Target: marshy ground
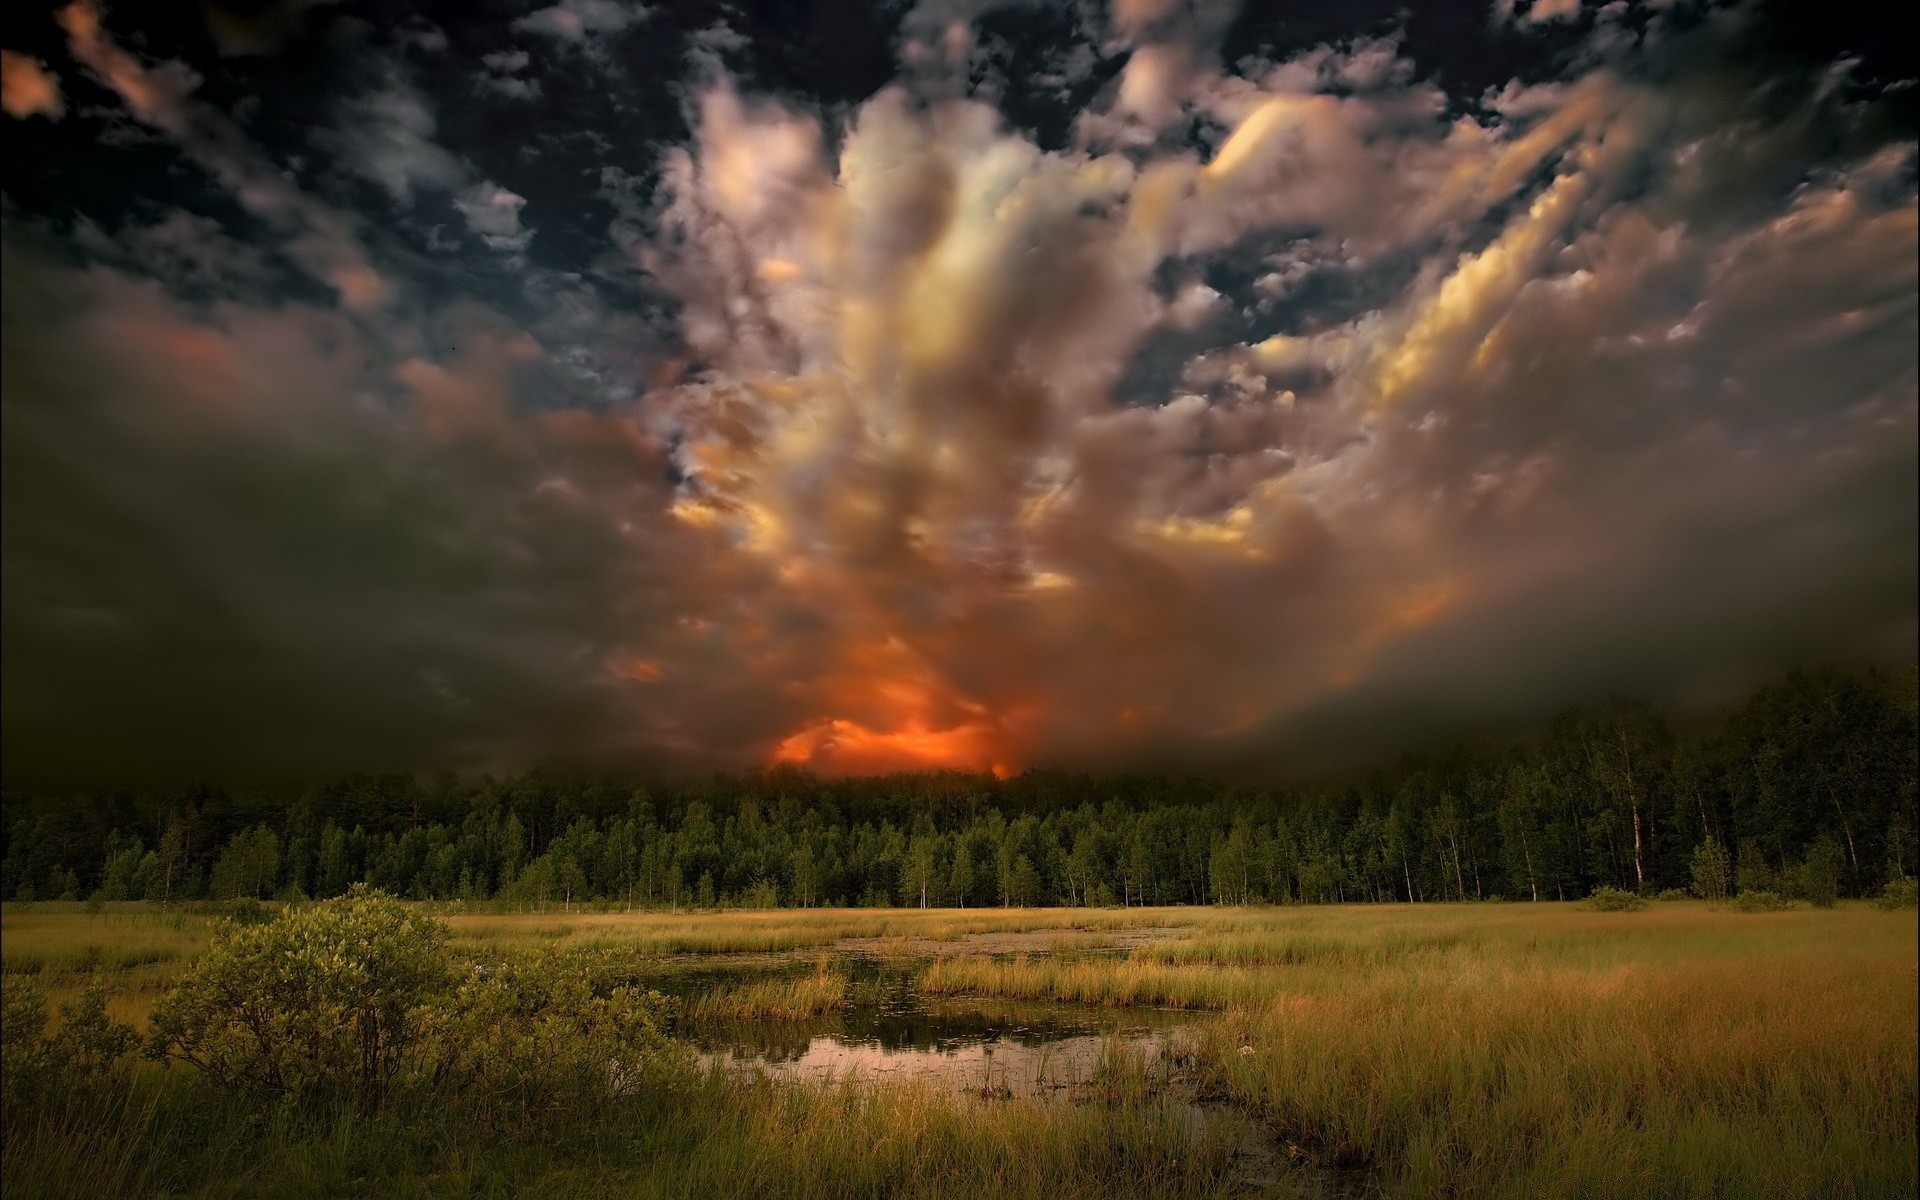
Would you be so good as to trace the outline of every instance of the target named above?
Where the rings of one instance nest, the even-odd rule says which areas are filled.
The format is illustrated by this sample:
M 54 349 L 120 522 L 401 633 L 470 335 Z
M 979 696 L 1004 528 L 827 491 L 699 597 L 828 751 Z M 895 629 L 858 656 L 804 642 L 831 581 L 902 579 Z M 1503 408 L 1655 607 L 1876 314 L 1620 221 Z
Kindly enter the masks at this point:
M 200 1113 L 173 1069 L 142 1064 L 120 1109 L 90 1126 L 69 1114 L 6 1140 L 6 1195 L 98 1195 L 102 1186 L 178 1195 L 995 1195 L 1758 1197 L 1914 1195 L 1916 1163 L 1916 915 L 1858 904 L 1758 914 L 1674 901 L 1622 914 L 1551 904 L 1251 908 L 489 913 L 437 907 L 456 951 L 477 963 L 537 947 L 607 956 L 674 1001 L 671 1033 L 690 1050 L 677 1081 L 530 1137 L 479 1138 L 450 1115 L 388 1112 L 332 1124 L 259 1126 Z M 211 937 L 212 918 L 138 905 L 5 907 L 4 971 L 33 978 L 55 1002 L 104 975 L 113 1015 L 139 1026 Z

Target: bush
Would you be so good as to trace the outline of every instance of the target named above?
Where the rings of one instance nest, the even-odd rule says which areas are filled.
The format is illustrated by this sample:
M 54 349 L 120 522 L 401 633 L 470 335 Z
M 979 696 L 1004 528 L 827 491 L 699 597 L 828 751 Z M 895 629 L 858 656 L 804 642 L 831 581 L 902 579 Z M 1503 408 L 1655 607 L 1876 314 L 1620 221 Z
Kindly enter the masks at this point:
M 564 1109 L 578 1110 L 639 1087 L 652 1070 L 684 1059 L 662 1031 L 669 1000 L 631 985 L 631 961 L 608 952 L 531 953 L 500 964 L 457 967 L 439 923 L 358 884 L 348 896 L 299 909 L 265 925 L 226 924 L 205 956 L 154 1012 L 148 1054 L 186 1062 L 230 1090 L 306 1103 L 340 1100 L 370 1109 L 400 1087 L 442 1092 L 473 1106 L 488 1127 L 530 1128 L 537 1116 Z
M 1647 900 L 1636 893 L 1608 886 L 1604 886 L 1594 889 L 1588 898 L 1591 904 L 1596 910 L 1613 912 L 1638 910 L 1647 907 Z
M 397 901 L 358 885 L 349 894 L 256 926 L 229 922 L 216 936 L 214 944 L 152 1015 L 149 1056 L 186 1062 L 230 1089 L 301 1098 L 340 1094 L 367 1106 L 377 1102 L 413 1043 L 414 1009 L 449 982 L 451 965 L 444 949 L 444 929 L 434 920 L 413 915 Z
M 1886 883 L 1881 892 L 1873 901 L 1875 907 L 1890 911 L 1899 909 L 1920 907 L 1920 883 L 1913 878 L 1903 876 Z
M 4 1085 L 4 1105 L 9 1125 L 16 1106 L 30 1100 L 50 1073 L 51 1055 L 44 1033 L 47 1017 L 45 1001 L 37 985 L 31 980 L 12 973 L 0 977 L 0 1080 Z
M 549 952 L 529 954 L 500 965 L 476 965 L 451 993 L 421 1010 L 421 1065 L 434 1082 L 469 1097 L 491 1128 L 506 1124 L 525 1129 L 541 1114 L 586 1108 L 606 1097 L 636 1091 L 652 1069 L 675 1058 L 674 1045 L 661 1030 L 670 1002 L 658 993 L 625 986 L 598 986 L 594 956 Z
M 1768 912 L 1781 911 L 1790 907 L 1790 900 L 1778 893 L 1770 890 L 1759 889 L 1741 892 L 1735 902 L 1735 907 L 1741 912 Z
M 47 1004 L 34 981 L 7 976 L 0 983 L 0 1064 L 7 1112 L 39 1100 L 54 1086 L 88 1080 L 113 1070 L 139 1042 L 132 1028 L 106 1016 L 106 983 L 96 976 L 77 1000 L 60 1008 L 62 1024 L 52 1037 L 46 1037 Z
M 273 921 L 277 914 L 254 897 L 242 897 L 215 904 L 213 910 L 215 915 L 238 925 L 261 925 Z
M 1689 893 L 1681 889 L 1670 888 L 1662 890 L 1655 899 L 1665 902 L 1683 901 L 1691 898 Z
M 1780 887 L 1779 875 L 1767 861 L 1756 839 L 1748 838 L 1740 841 L 1735 881 L 1738 892 L 1777 891 Z
M 93 1076 L 106 1073 L 137 1048 L 140 1040 L 131 1026 L 112 1020 L 106 1013 L 107 985 L 103 978 L 95 976 L 77 1001 L 61 1007 L 62 1024 L 49 1043 L 50 1051 L 60 1070 L 72 1075 Z
M 1828 834 L 1822 834 L 1808 849 L 1805 859 L 1791 874 L 1792 892 L 1795 898 L 1805 900 L 1817 907 L 1833 907 L 1837 901 L 1841 871 L 1844 865 L 1844 858 L 1839 844 Z

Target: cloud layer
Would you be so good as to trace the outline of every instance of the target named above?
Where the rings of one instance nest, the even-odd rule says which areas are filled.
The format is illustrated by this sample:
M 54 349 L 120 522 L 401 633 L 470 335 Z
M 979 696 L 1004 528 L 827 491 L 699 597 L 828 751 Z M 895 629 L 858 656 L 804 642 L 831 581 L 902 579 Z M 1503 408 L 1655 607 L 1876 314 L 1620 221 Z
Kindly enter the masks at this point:
M 1420 730 L 1488 728 L 1621 688 L 1702 703 L 1800 658 L 1911 658 L 1916 638 L 1916 144 L 1897 103 L 1832 66 L 1764 55 L 1765 15 L 1736 7 L 1678 25 L 1528 8 L 1523 21 L 1584 21 L 1572 67 L 1461 104 L 1392 41 L 1370 36 L 1222 66 L 1218 47 L 1235 13 L 1138 4 L 1090 21 L 1058 56 L 1063 95 L 1099 60 L 1122 64 L 1050 144 L 1006 116 L 979 70 L 988 9 L 923 7 L 902 25 L 900 81 L 840 107 L 760 89 L 727 63 L 728 30 L 690 43 L 683 138 L 590 168 L 606 213 L 589 271 L 543 266 L 541 195 L 435 141 L 443 123 L 395 57 L 307 138 L 328 167 L 298 179 L 176 64 L 126 51 L 83 3 L 60 12 L 71 64 L 142 131 L 200 167 L 246 224 L 177 212 L 102 225 L 7 212 L 5 472 L 8 775 L 247 773 L 567 761 L 708 767 L 794 762 L 826 771 L 1163 763 L 1266 770 L 1401 745 Z M 490 48 L 467 86 L 511 104 L 498 74 L 576 44 L 606 72 L 649 13 L 608 4 L 542 8 L 512 25 L 527 53 Z M 6 110 L 20 120 L 60 117 L 66 101 L 47 64 L 9 52 Z

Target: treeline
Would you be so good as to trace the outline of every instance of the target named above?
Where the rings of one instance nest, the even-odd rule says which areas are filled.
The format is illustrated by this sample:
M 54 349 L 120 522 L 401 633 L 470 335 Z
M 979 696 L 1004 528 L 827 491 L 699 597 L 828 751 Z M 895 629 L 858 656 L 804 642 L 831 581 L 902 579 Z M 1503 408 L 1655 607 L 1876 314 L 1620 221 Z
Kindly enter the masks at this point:
M 169 795 L 5 796 L 0 894 L 13 899 L 178 899 L 334 897 L 359 881 L 403 897 L 541 904 L 610 901 L 636 906 L 1079 905 L 1581 898 L 1602 885 L 1646 893 L 1693 885 L 1698 851 L 1725 852 L 1741 889 L 1789 890 L 1804 871 L 1822 871 L 1842 895 L 1864 895 L 1915 871 L 1915 674 L 1793 672 L 1708 730 L 1678 735 L 1654 709 L 1628 700 L 1562 714 L 1525 747 L 1472 747 L 1403 763 L 1353 787 L 1265 788 L 1192 779 L 1108 778 L 1035 770 L 1007 780 L 949 772 L 827 781 L 789 770 L 672 784 L 536 773 L 505 780 L 355 776 L 292 796 L 201 787 Z

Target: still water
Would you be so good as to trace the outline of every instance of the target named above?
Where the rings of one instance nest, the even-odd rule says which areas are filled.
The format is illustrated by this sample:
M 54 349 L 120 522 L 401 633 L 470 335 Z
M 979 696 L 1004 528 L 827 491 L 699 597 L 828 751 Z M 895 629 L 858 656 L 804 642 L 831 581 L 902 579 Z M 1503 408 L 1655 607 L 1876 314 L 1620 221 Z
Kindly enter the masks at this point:
M 975 1094 L 1030 1097 L 1064 1096 L 1094 1080 L 1105 1055 L 1117 1052 L 1148 1056 L 1182 1045 L 1204 1015 L 1149 1009 L 1100 1009 L 1081 1006 L 920 997 L 903 978 L 868 994 L 874 999 L 808 1022 L 760 1022 L 707 1025 L 688 1032 L 705 1061 L 809 1080 L 913 1081 Z

